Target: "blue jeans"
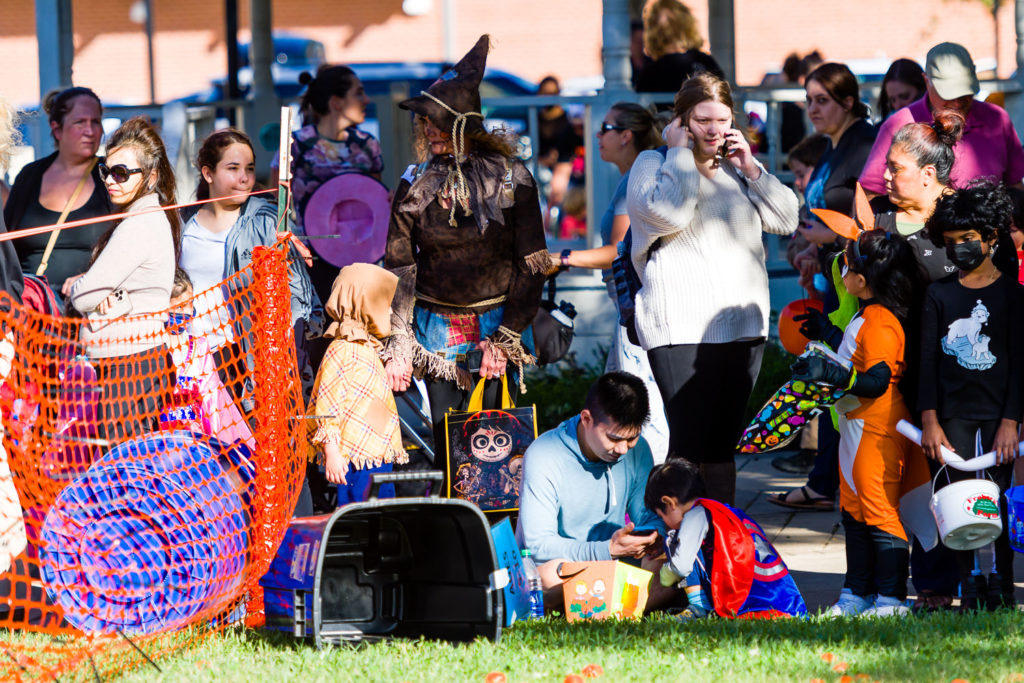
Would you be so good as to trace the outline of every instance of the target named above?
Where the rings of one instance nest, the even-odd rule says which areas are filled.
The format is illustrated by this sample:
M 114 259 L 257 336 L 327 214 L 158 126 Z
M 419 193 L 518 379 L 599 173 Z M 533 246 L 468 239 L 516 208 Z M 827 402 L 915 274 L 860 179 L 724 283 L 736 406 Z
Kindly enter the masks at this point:
M 372 475 L 378 473 L 392 473 L 392 464 L 386 463 L 377 467 L 358 469 L 350 468 L 346 476 L 347 484 L 337 484 L 337 507 L 351 503 L 362 502 L 368 499 L 372 480 Z M 377 498 L 395 498 L 394 484 L 385 484 L 380 487 Z

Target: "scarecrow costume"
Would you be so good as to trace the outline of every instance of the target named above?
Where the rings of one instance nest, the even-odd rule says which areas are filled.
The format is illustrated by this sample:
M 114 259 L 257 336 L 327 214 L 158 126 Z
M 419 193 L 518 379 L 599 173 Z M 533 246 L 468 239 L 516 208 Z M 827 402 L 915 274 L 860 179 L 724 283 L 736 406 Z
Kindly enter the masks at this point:
M 344 463 L 348 468 L 347 484 L 338 486 L 338 505 L 364 499 L 371 473 L 390 472 L 393 464 L 402 464 L 408 461 L 402 442 L 397 407 L 379 356 L 381 339 L 388 335 L 390 326 L 389 307 L 399 278 L 379 267 L 369 264 L 353 264 L 342 269 L 335 281 L 325 309 L 333 320 L 325 335 L 333 339 L 327 351 L 316 378 L 309 413 L 313 417 L 307 421 L 310 461 L 325 465 L 324 444 L 336 443 Z
M 467 369 L 466 354 L 482 342 L 507 359 L 510 372 L 515 366 L 521 391 L 523 366 L 534 362 L 530 325 L 538 309 L 548 261 L 536 183 L 522 162 L 473 141 L 485 134 L 479 91 L 490 40 L 485 34 L 461 60 L 422 93 L 398 105 L 430 120 L 433 125 L 452 136 L 454 155 L 434 155 L 425 162 L 408 167 L 395 191 L 384 264 L 402 277 L 393 305 L 392 332 L 382 358 L 412 362 L 417 376 L 427 378 L 435 429 L 449 407 L 464 408 L 473 379 Z M 485 408 L 497 391 L 489 385 L 485 391 Z

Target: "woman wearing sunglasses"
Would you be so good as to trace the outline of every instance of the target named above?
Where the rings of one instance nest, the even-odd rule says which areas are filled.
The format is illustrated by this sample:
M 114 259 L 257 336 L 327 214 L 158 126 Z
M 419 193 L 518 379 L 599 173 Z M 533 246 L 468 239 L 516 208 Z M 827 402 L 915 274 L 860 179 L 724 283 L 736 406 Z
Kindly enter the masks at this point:
M 170 299 L 180 244 L 181 223 L 176 210 L 151 211 L 175 202 L 175 179 L 160 136 L 146 119 L 138 117 L 127 120 L 110 138 L 106 160 L 98 167 L 114 207 L 127 215 L 101 237 L 94 250 L 91 266 L 71 289 L 70 303 L 88 319 L 81 325 L 80 340 L 97 373 L 100 385 L 104 387 L 104 413 L 100 428 L 103 438 L 119 440 L 140 434 L 155 424 L 172 386 L 173 368 L 164 339 L 164 322 Z
M 603 246 L 590 249 L 574 250 L 567 249 L 558 254 L 549 252 L 549 273 L 565 267 L 600 269 L 613 304 L 617 304 L 617 296 L 611 268 L 629 225 L 626 202 L 626 194 L 631 166 L 641 152 L 656 149 L 663 144 L 659 121 L 650 110 L 636 103 L 618 101 L 607 113 L 597 133 L 599 154 L 602 160 L 615 165 L 622 176 L 600 223 L 600 230 Z M 668 450 L 668 427 L 664 414 L 664 409 L 644 350 L 630 342 L 623 326 L 617 324 L 604 371 L 626 371 L 642 378 L 647 382 L 651 406 L 651 421 L 644 427 L 643 436 L 649 445 L 656 464 L 664 461 Z
M 735 448 L 743 426 L 743 412 L 757 376 L 768 330 L 769 294 L 762 233 L 791 234 L 799 221 L 797 196 L 757 163 L 742 132 L 735 127 L 732 95 L 727 81 L 707 72 L 687 79 L 675 97 L 672 122 L 661 132 L 668 146 L 667 155 L 649 151 L 640 153 L 632 167 L 626 193 L 632 236 L 631 258 L 642 285 L 636 297 L 636 329 L 664 401 L 670 430 L 670 456 L 684 457 L 699 464 L 709 497 L 732 505 L 736 483 Z
M 110 200 L 99 174 L 96 155 L 103 135 L 101 101 L 88 87 L 74 87 L 50 94 L 44 99 L 43 108 L 48 115 L 51 132 L 57 151 L 24 167 L 18 175 L 4 209 L 4 218 L 10 231 L 104 216 L 112 212 Z M 88 268 L 93 246 L 112 223 L 103 222 L 56 233 L 45 233 L 16 239 L 13 243 L 24 274 L 44 275 L 60 301 L 67 295 L 74 280 Z M 44 266 L 44 256 L 52 239 L 54 244 Z

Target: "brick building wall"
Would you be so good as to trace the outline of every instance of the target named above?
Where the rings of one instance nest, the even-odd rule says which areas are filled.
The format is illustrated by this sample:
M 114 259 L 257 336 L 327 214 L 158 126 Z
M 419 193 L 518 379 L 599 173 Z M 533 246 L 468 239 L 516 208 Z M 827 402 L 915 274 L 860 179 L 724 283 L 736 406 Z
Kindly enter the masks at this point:
M 910 57 L 922 59 L 929 46 L 946 39 L 964 43 L 977 59 L 993 57 L 993 27 L 990 13 L 980 0 L 735 0 L 738 81 L 756 84 L 766 70 L 777 69 L 788 52 L 818 49 L 828 58 L 849 59 Z M 481 33 L 491 32 L 495 43 L 490 64 L 535 80 L 551 72 L 564 79 L 600 74 L 601 0 L 453 0 L 456 53 L 467 50 Z M 441 0 L 433 0 L 430 13 L 416 18 L 403 15 L 400 0 L 275 0 L 273 8 L 274 29 L 316 38 L 324 43 L 331 62 L 443 59 Z M 93 87 L 105 101 L 136 104 L 149 99 L 144 28 L 128 19 L 133 0 L 74 0 L 75 82 Z M 203 89 L 210 79 L 224 75 L 226 60 L 223 7 L 219 0 L 153 0 L 157 99 L 163 101 Z M 38 69 L 33 0 L 0 0 L 0 94 L 23 106 L 38 102 Z M 1012 3 L 1005 3 L 1000 18 L 1002 76 L 1014 71 L 1015 43 Z M 706 32 L 707 2 L 693 2 L 692 7 Z M 240 1 L 240 24 L 248 25 L 248 2 Z

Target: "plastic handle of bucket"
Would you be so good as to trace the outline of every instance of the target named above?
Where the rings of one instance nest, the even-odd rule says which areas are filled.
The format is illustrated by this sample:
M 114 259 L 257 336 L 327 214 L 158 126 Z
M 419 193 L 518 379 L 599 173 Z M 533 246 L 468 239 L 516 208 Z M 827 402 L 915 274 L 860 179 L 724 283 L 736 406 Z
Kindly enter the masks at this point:
M 997 464 L 997 454 L 993 451 L 965 460 L 955 453 L 944 446 L 940 448 L 946 465 L 962 471 L 968 471 L 977 472 L 993 466 Z M 922 434 L 921 430 L 906 420 L 901 420 L 897 425 L 897 431 L 915 443 L 920 446 Z M 1024 441 L 1018 444 L 1018 456 L 1024 456 Z
M 947 467 L 951 467 L 955 469 L 961 469 L 961 471 L 972 471 L 970 470 L 965 470 L 956 467 L 957 463 L 948 463 L 942 465 L 932 481 L 932 496 L 934 496 L 936 492 L 936 483 L 943 471 Z M 979 478 L 994 481 L 990 474 L 983 468 L 981 468 L 977 471 L 984 471 L 984 476 Z M 947 483 L 952 484 L 951 480 L 947 473 Z M 975 481 L 978 479 L 968 479 L 968 481 Z M 978 456 L 982 458 L 986 456 Z
M 487 378 L 481 378 L 472 392 L 467 408 L 468 412 L 477 412 L 482 410 L 484 386 Z M 507 410 L 515 407 L 511 399 L 508 388 L 507 374 L 501 374 L 502 390 L 502 396 L 501 409 Z
M 436 471 L 415 471 L 413 472 L 398 472 L 373 474 L 371 477 L 371 483 L 369 493 L 369 499 L 376 499 L 379 492 L 380 487 L 389 483 L 395 483 L 415 481 L 430 481 L 439 485 L 432 488 L 431 497 L 439 497 L 440 493 L 440 486 L 443 482 L 443 473 Z

